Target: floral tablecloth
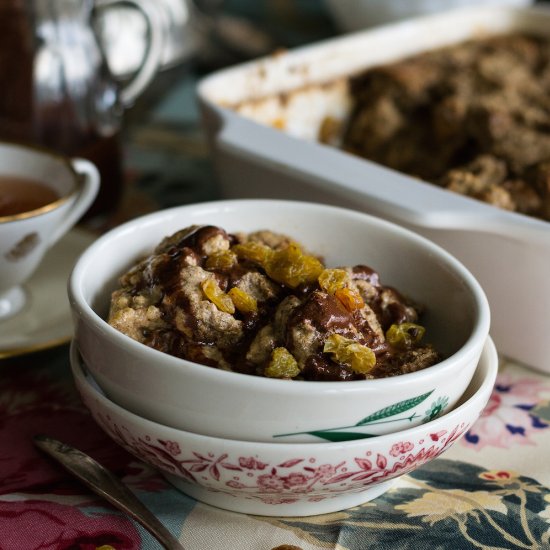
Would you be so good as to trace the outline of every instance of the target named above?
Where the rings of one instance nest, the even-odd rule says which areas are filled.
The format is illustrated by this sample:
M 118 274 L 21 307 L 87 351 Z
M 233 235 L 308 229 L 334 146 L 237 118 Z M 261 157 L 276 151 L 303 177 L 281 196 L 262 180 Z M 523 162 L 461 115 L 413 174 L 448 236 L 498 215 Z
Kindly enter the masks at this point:
M 5 550 L 61 549 L 110 550 L 161 548 L 139 525 L 100 499 L 33 447 L 32 436 L 42 432 L 78 447 L 115 472 L 181 541 L 187 550 L 268 550 L 284 544 L 307 550 L 336 549 L 342 550 L 451 548 L 458 549 L 550 549 L 550 378 L 502 359 L 497 383 L 485 411 L 469 432 L 442 456 L 398 480 L 388 492 L 366 504 L 341 512 L 305 518 L 271 518 L 236 514 L 201 504 L 174 489 L 157 472 L 128 454 L 101 431 L 81 402 L 70 376 L 67 346 L 3 362 L 0 383 L 0 549 Z

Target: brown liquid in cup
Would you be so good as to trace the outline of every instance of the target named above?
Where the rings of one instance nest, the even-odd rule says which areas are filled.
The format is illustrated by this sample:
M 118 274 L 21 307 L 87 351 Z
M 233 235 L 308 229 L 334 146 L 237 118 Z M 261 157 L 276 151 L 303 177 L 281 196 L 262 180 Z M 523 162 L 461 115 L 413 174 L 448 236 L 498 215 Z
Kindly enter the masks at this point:
M 115 114 L 113 114 L 113 127 L 108 131 L 101 127 L 94 109 L 97 91 L 112 89 L 116 94 L 116 86 L 103 65 L 94 66 L 97 51 L 91 43 L 86 27 L 79 27 L 77 20 L 61 16 L 45 22 L 53 25 L 48 36 L 51 43 L 44 42 L 44 37 L 37 39 L 33 16 L 38 11 L 45 14 L 63 13 L 62 2 L 28 2 L 24 0 L 0 0 L 0 80 L 3 86 L 0 96 L 0 140 L 42 145 L 68 156 L 85 158 L 94 163 L 100 172 L 101 184 L 98 196 L 81 221 L 98 220 L 102 222 L 115 212 L 122 197 L 124 178 L 121 148 Z M 48 65 L 52 73 L 39 78 L 36 72 L 36 59 L 40 52 L 60 52 L 59 64 Z M 90 57 L 90 67 L 81 73 L 68 70 L 67 60 L 73 63 L 81 57 L 83 51 Z M 64 4 L 76 6 L 89 3 L 72 1 Z M 74 46 L 67 46 L 68 39 Z
M 0 176 L 0 217 L 15 215 L 35 210 L 54 202 L 60 198 L 54 190 L 42 183 L 27 179 L 12 177 Z

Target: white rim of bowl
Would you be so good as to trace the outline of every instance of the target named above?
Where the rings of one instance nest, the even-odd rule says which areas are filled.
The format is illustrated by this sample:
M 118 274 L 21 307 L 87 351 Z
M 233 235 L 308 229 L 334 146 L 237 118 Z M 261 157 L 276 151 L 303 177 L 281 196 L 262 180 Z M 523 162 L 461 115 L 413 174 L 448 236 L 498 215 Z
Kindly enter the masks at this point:
M 192 205 L 174 207 L 143 216 L 122 224 L 100 237 L 85 250 L 77 262 L 69 278 L 68 287 L 70 303 L 88 323 L 100 326 L 103 336 L 113 342 L 127 346 L 133 351 L 149 358 L 151 366 L 155 367 L 155 359 L 161 358 L 163 363 L 161 368 L 188 369 L 188 374 L 194 373 L 206 379 L 213 378 L 229 385 L 246 383 L 272 390 L 283 390 L 286 395 L 301 393 L 309 386 L 326 391 L 360 391 L 366 383 L 381 390 L 389 383 L 394 388 L 402 384 L 408 384 L 435 371 L 452 370 L 457 361 L 466 361 L 478 348 L 480 340 L 484 342 L 489 333 L 490 321 L 490 311 L 487 298 L 481 286 L 467 268 L 457 259 L 441 247 L 424 237 L 396 224 L 365 213 L 344 208 L 309 202 L 261 199 L 238 199 L 206 202 Z M 81 284 L 93 256 L 109 241 L 122 235 L 136 231 L 136 222 L 141 226 L 156 225 L 158 219 L 176 213 L 195 212 L 199 209 L 212 211 L 212 216 L 221 209 L 228 213 L 243 205 L 269 206 L 275 208 L 293 208 L 330 212 L 361 220 L 367 220 L 394 233 L 400 234 L 408 240 L 412 240 L 438 256 L 456 272 L 473 295 L 478 317 L 466 342 L 454 354 L 429 368 L 388 378 L 350 381 L 311 381 L 293 380 L 291 384 L 286 380 L 268 378 L 218 369 L 173 356 L 145 345 L 118 331 L 97 314 L 83 296 Z
M 239 451 L 248 452 L 253 452 L 265 449 L 296 452 L 300 448 L 305 452 L 314 452 L 321 450 L 351 449 L 364 446 L 370 442 L 383 444 L 398 437 L 402 439 L 412 439 L 427 429 L 436 430 L 441 422 L 458 422 L 464 410 L 472 406 L 472 402 L 487 394 L 487 402 L 494 386 L 498 371 L 498 355 L 492 339 L 488 336 L 475 371 L 484 363 L 486 372 L 478 387 L 468 399 L 447 413 L 423 424 L 393 433 L 379 435 L 371 438 L 341 442 L 309 443 L 282 443 L 246 441 L 216 437 L 178 429 L 164 425 L 140 416 L 124 408 L 112 401 L 94 387 L 83 372 L 84 363 L 80 355 L 75 341 L 71 342 L 70 357 L 71 369 L 76 382 L 85 385 L 94 398 L 99 400 L 117 413 L 133 422 L 138 422 L 151 431 L 159 428 L 173 434 L 184 434 L 186 438 L 190 438 L 205 443 L 213 442 L 229 446 L 239 446 Z M 89 377 L 94 377 L 89 373 Z

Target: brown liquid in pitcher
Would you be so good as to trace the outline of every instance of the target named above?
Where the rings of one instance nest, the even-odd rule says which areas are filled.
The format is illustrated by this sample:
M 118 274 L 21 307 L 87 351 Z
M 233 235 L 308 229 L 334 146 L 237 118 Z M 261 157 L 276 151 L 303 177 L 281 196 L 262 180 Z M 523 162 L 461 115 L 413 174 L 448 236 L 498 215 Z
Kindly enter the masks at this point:
M 42 183 L 27 179 L 12 177 L 0 176 L 0 217 L 16 215 L 38 209 L 59 199 L 59 195 L 52 189 Z

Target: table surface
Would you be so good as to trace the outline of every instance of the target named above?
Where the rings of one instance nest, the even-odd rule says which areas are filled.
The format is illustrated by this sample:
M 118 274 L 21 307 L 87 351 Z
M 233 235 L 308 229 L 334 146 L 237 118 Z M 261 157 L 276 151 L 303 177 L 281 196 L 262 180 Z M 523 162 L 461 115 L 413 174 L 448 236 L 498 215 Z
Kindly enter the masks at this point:
M 156 471 L 125 452 L 102 432 L 80 401 L 70 374 L 67 344 L 49 349 L 0 361 L 0 546 L 1 550 L 62 549 L 152 549 L 161 547 L 142 527 L 87 490 L 33 447 L 32 436 L 41 432 L 76 446 L 115 472 L 180 540 L 187 550 L 269 550 L 285 543 L 306 550 L 335 549 L 363 550 L 369 548 L 398 550 L 432 548 L 479 549 L 550 548 L 550 377 L 501 358 L 497 383 L 486 409 L 470 431 L 445 454 L 408 475 L 399 478 L 388 492 L 369 503 L 341 512 L 306 518 L 265 518 L 232 513 L 201 504 L 174 489 Z M 161 74 L 154 86 L 127 116 L 124 139 L 127 186 L 123 203 L 110 225 L 164 207 L 219 198 L 215 178 L 201 131 L 194 95 L 196 80 L 214 66 L 186 64 Z M 269 31 L 287 47 L 333 34 L 330 22 L 307 2 L 281 2 L 269 14 L 248 2 L 249 16 L 270 22 Z

